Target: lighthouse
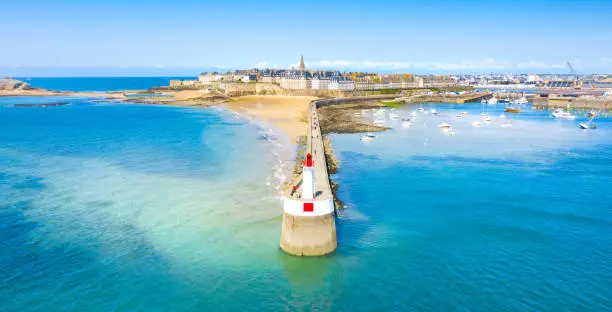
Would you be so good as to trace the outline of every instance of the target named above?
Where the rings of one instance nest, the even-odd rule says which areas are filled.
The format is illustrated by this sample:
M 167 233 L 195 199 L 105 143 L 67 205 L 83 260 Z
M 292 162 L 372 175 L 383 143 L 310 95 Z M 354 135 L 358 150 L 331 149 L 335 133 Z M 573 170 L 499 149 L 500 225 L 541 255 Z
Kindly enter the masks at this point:
M 333 196 L 329 183 L 324 158 L 320 157 L 317 164 L 319 171 L 317 171 L 318 184 L 315 190 L 315 172 L 313 156 L 313 150 L 322 157 L 323 149 L 323 144 L 317 123 L 318 119 L 316 108 L 316 101 L 311 104 L 311 125 L 308 129 L 307 142 L 309 153 L 307 153 L 303 161 L 301 181 L 293 185 L 290 191 L 286 192 L 283 201 L 283 211 L 280 242 L 280 248 L 288 254 L 299 256 L 318 256 L 328 254 L 334 251 L 337 246 L 335 219 L 335 210 Z M 300 195 L 295 194 L 299 186 L 301 190 Z
M 314 177 L 314 166 L 312 155 L 308 153 L 304 162 L 302 177 L 302 193 L 301 198 L 304 199 L 310 199 L 310 200 L 314 199 L 315 186 Z

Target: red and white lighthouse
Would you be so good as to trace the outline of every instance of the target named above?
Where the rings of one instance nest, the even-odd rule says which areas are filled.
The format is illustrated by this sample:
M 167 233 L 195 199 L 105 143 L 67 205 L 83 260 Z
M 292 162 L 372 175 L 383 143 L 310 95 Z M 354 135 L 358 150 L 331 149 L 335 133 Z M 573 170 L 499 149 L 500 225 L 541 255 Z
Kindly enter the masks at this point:
M 302 194 L 301 199 L 314 199 L 315 186 L 314 177 L 314 164 L 311 153 L 307 153 L 303 168 L 302 179 Z

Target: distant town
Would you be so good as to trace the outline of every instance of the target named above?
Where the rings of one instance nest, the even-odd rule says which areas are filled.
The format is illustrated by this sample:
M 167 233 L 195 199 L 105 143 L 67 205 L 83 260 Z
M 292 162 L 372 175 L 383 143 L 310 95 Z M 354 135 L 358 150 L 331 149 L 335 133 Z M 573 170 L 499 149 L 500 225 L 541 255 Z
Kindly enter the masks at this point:
M 172 80 L 169 86 L 173 88 L 196 88 L 208 86 L 219 89 L 228 89 L 230 85 L 243 84 L 269 84 L 272 89 L 276 88 L 287 90 L 372 91 L 394 89 L 462 87 L 499 89 L 553 89 L 578 90 L 583 89 L 600 90 L 602 96 L 611 95 L 612 85 L 612 75 L 580 75 L 575 72 L 570 63 L 568 63 L 568 74 L 493 74 L 471 75 L 418 75 L 407 73 L 379 74 L 368 72 L 343 72 L 336 70 L 309 70 L 306 66 L 302 55 L 297 69 L 262 69 L 256 68 L 245 70 L 238 70 L 223 72 L 204 72 L 199 75 L 197 80 Z M 247 87 L 242 90 L 250 89 Z

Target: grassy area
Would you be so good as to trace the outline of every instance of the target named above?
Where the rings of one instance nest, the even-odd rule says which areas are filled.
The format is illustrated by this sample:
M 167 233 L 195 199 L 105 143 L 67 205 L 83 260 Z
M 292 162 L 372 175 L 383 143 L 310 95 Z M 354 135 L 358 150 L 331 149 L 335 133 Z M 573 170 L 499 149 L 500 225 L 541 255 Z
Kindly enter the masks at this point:
M 473 87 L 458 86 L 460 87 L 449 87 L 441 88 L 433 87 L 429 88 L 431 91 L 436 92 L 444 91 L 445 92 L 451 92 L 470 91 L 474 89 Z
M 400 90 L 398 89 L 384 89 L 379 91 L 381 95 L 382 94 L 399 94 L 400 92 Z
M 387 107 L 398 108 L 402 106 L 402 103 L 395 101 L 379 101 L 379 102 Z

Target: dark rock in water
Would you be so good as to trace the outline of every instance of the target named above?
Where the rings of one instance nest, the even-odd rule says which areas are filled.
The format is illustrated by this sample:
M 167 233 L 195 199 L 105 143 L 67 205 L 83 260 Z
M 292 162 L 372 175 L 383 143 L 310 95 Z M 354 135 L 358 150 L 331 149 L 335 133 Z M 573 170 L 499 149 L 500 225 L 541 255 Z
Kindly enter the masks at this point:
M 29 90 L 33 89 L 28 83 L 18 80 L 10 78 L 0 78 L 0 90 Z
M 16 104 L 13 106 L 18 107 L 51 107 L 68 105 L 70 103 L 66 102 L 54 102 L 50 103 L 46 103 L 28 104 Z

